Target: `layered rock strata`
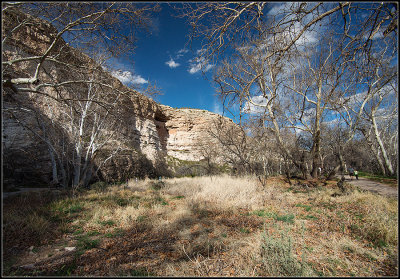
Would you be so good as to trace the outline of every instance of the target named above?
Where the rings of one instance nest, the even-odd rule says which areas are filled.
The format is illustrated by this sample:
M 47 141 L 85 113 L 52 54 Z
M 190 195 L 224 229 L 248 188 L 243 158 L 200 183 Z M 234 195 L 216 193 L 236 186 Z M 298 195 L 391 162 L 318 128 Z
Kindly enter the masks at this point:
M 102 175 L 110 180 L 122 180 L 133 176 L 144 175 L 134 171 L 139 161 L 151 171 L 150 163 L 154 164 L 162 153 L 183 160 L 202 160 L 202 143 L 211 140 L 207 132 L 215 121 L 222 117 L 217 114 L 197 109 L 177 109 L 162 105 L 127 87 L 95 63 L 91 58 L 75 49 L 60 39 L 57 45 L 49 55 L 60 54 L 55 56 L 59 62 L 46 60 L 38 77 L 41 83 L 62 82 L 69 80 L 88 78 L 85 71 L 71 71 L 71 65 L 76 65 L 76 69 L 81 69 L 83 65 L 95 70 L 102 81 L 111 85 L 104 94 L 106 98 L 113 95 L 113 89 L 123 93 L 115 108 L 123 118 L 118 121 L 118 126 L 111 123 L 107 126 L 107 134 L 113 134 L 113 138 L 103 148 L 106 155 L 116 145 L 121 145 L 124 150 L 101 167 Z M 9 180 L 16 179 L 22 184 L 37 180 L 45 184 L 51 181 L 51 160 L 46 142 L 46 133 L 60 134 L 66 124 L 65 115 L 69 108 L 68 104 L 50 99 L 60 97 L 69 98 L 83 94 L 88 90 L 87 85 L 72 86 L 65 89 L 61 88 L 47 87 L 40 91 L 51 98 L 36 93 L 18 92 L 10 86 L 5 86 L 2 91 L 3 97 L 3 133 L 2 142 L 4 154 L 4 178 Z M 31 17 L 16 10 L 9 9 L 3 15 L 3 33 L 9 36 L 3 45 L 2 62 L 32 56 L 41 56 L 47 50 L 57 33 L 56 29 L 46 21 Z M 7 79 L 14 79 L 28 76 L 36 70 L 37 60 L 29 60 L 22 63 L 10 63 L 4 70 Z M 31 20 L 34 24 L 25 25 L 15 31 L 16 24 L 24 20 Z M 52 123 L 45 127 L 51 127 L 52 131 L 43 131 L 42 123 Z M 231 119 L 223 117 L 227 125 L 234 125 Z M 66 135 L 62 135 L 66 141 L 73 141 Z M 68 67 L 63 65 L 60 61 L 69 63 Z M 145 155 L 149 160 L 140 155 Z
M 168 155 L 182 160 L 197 161 L 203 159 L 205 150 L 210 144 L 217 145 L 217 142 L 209 133 L 214 126 L 214 122 L 222 119 L 225 123 L 225 125 L 235 125 L 231 119 L 206 110 L 184 108 L 180 109 L 175 109 L 165 105 L 161 105 L 162 110 L 168 120 L 165 123 L 165 127 L 168 134 L 166 146 L 167 153 Z

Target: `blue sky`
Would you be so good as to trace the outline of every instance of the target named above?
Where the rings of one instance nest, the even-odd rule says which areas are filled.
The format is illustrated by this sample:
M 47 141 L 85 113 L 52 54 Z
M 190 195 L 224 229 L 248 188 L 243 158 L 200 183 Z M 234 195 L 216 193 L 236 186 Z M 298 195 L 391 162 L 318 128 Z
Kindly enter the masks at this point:
M 179 18 L 175 16 L 178 13 L 166 3 L 161 3 L 161 12 L 154 14 L 154 24 L 151 35 L 143 32 L 138 34 L 137 48 L 134 53 L 127 58 L 113 61 L 114 67 L 121 70 L 121 72 L 113 74 L 126 84 L 134 84 L 137 86 L 147 87 L 147 82 L 155 83 L 160 88 L 163 95 L 157 97 L 155 100 L 162 104 L 177 108 L 187 107 L 194 108 L 203 109 L 222 114 L 222 106 L 215 95 L 214 84 L 209 80 L 212 80 L 212 71 L 215 65 L 208 65 L 209 69 L 206 74 L 207 80 L 195 63 L 196 51 L 200 50 L 201 46 L 199 42 L 194 42 L 192 46 L 188 46 L 188 36 L 190 32 L 190 28 L 187 24 L 184 18 Z M 299 43 L 307 44 L 312 43 L 317 43 L 319 40 L 317 34 L 310 31 L 304 33 L 304 43 L 301 39 Z M 291 3 L 272 3 L 268 5 L 268 15 L 275 15 L 286 5 Z M 380 33 L 375 36 L 377 39 L 384 36 Z M 230 114 L 225 113 L 230 118 Z
M 165 3 L 161 4 L 162 9 L 159 13 L 155 14 L 154 26 L 151 34 L 139 33 L 137 44 L 134 54 L 127 59 L 120 59 L 113 62 L 115 67 L 121 70 L 120 74 L 114 73 L 115 76 L 119 76 L 121 81 L 125 83 L 133 82 L 138 86 L 147 86 L 146 81 L 154 83 L 160 88 L 163 95 L 157 97 L 155 100 L 162 104 L 177 108 L 188 107 L 193 108 L 204 109 L 215 112 L 221 113 L 221 106 L 218 105 L 217 99 L 214 95 L 215 91 L 211 82 L 205 78 L 194 62 L 194 58 L 200 46 L 195 44 L 191 47 L 187 45 L 190 28 L 186 23 L 185 19 L 174 17 L 175 11 Z M 211 80 L 211 71 L 209 71 L 205 75 Z M 208 65 L 210 70 L 212 66 Z

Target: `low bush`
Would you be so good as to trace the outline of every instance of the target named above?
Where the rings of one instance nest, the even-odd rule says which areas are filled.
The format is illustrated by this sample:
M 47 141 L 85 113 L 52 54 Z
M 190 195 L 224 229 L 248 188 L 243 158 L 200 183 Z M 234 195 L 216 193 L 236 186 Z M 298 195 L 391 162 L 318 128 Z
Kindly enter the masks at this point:
M 304 256 L 301 262 L 296 257 L 293 252 L 293 242 L 292 238 L 288 235 L 288 231 L 280 231 L 280 237 L 275 237 L 271 235 L 268 235 L 264 232 L 262 235 L 261 256 L 263 269 L 266 276 L 308 276 L 312 275 L 312 271 L 307 264 Z M 303 252 L 302 255 L 305 255 Z
M 289 223 L 294 223 L 294 215 L 292 214 L 287 214 L 285 215 L 278 215 L 274 216 L 274 218 L 275 220 Z
M 78 242 L 77 243 L 78 248 L 82 250 L 87 250 L 98 247 L 100 240 L 96 239 L 92 239 L 85 235 L 77 238 Z

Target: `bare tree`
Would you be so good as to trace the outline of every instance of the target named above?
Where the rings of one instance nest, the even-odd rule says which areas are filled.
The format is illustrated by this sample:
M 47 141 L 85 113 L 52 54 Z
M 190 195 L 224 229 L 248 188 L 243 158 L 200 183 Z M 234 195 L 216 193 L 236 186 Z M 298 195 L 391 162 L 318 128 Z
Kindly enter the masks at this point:
M 260 2 L 238 3 L 207 3 L 195 5 L 189 4 L 184 7 L 184 16 L 188 17 L 194 31 L 192 38 L 200 37 L 204 40 L 198 59 L 209 60 L 221 58 L 220 66 L 216 68 L 214 79 L 218 86 L 218 91 L 228 111 L 232 111 L 237 106 L 236 112 L 242 120 L 243 109 L 258 114 L 266 127 L 275 134 L 277 143 L 284 157 L 289 160 L 304 173 L 307 168 L 307 159 L 304 152 L 311 152 L 312 168 L 311 174 L 315 177 L 321 164 L 321 126 L 324 121 L 330 121 L 337 118 L 336 111 L 342 110 L 345 101 L 359 93 L 360 84 L 358 71 L 367 65 L 358 62 L 360 53 L 371 53 L 371 49 L 377 36 L 393 39 L 397 31 L 397 6 L 389 3 L 373 3 L 361 6 L 355 3 L 286 3 L 273 7 Z M 338 153 L 340 164 L 333 169 L 344 168 L 343 148 L 353 139 L 366 103 L 361 107 L 354 108 L 349 130 Z M 287 129 L 292 129 L 299 139 L 305 133 L 311 134 L 312 144 L 309 150 L 292 149 L 281 133 Z M 312 39 L 320 43 L 312 45 Z M 327 38 L 326 43 L 321 39 Z
M 2 28 L 3 64 L 3 96 L 12 102 L 23 103 L 27 101 L 33 104 L 29 108 L 37 118 L 37 127 L 30 126 L 26 123 L 20 122 L 38 138 L 47 144 L 53 172 L 53 182 L 57 183 L 59 174 L 57 170 L 61 171 L 62 184 L 66 185 L 70 172 L 73 186 L 86 186 L 104 161 L 95 169 L 94 162 L 99 150 L 106 147 L 109 153 L 103 161 L 111 159 L 122 146 L 115 133 L 122 122 L 135 93 L 103 70 L 108 58 L 126 54 L 134 48 L 136 29 L 150 27 L 150 14 L 157 9 L 157 5 L 149 4 L 119 3 L 63 3 L 4 3 L 2 7 L 3 23 Z M 20 110 L 24 107 L 16 105 L 9 109 L 3 109 L 3 113 L 15 113 L 16 109 Z M 149 87 L 148 91 L 154 93 L 156 88 Z
M 356 49 L 352 55 L 356 58 L 350 62 L 352 67 L 348 70 L 353 72 L 356 77 L 356 81 L 349 84 L 356 92 L 352 95 L 343 96 L 340 109 L 338 108 L 348 126 L 361 131 L 381 167 L 382 173 L 392 175 L 396 174 L 393 165 L 393 161 L 397 161 L 397 153 L 395 157 L 389 155 L 387 150 L 393 150 L 393 144 L 397 144 L 397 134 L 398 124 L 397 120 L 398 110 L 398 90 L 397 77 L 398 73 L 397 56 L 397 41 L 392 37 L 388 35 L 382 38 L 372 39 L 366 52 Z M 361 89 L 356 90 L 356 86 Z
M 326 17 L 339 11 L 345 7 L 350 6 L 349 2 L 332 5 L 321 3 L 286 3 L 281 6 L 279 13 L 271 13 L 271 6 L 265 2 L 228 2 L 224 3 L 217 2 L 213 3 L 207 3 L 185 4 L 181 7 L 176 8 L 181 11 L 182 16 L 187 18 L 193 30 L 191 40 L 198 38 L 202 39 L 202 50 L 199 54 L 206 60 L 212 60 L 223 54 L 225 50 L 229 50 L 234 45 L 241 42 L 249 34 L 258 34 L 261 26 L 267 21 L 270 23 L 267 32 L 290 35 L 284 45 L 274 53 L 269 55 L 283 55 L 292 48 L 304 33 Z
M 223 159 L 223 162 L 225 162 L 232 166 L 234 173 L 242 173 L 251 172 L 251 158 L 252 154 L 251 149 L 250 138 L 246 134 L 246 132 L 243 127 L 234 125 L 227 125 L 222 117 L 220 117 L 213 123 L 209 131 L 209 135 L 212 141 L 210 143 L 217 147 L 217 156 Z
M 106 145 L 111 143 L 115 132 L 107 128 L 118 124 L 118 119 L 114 119 L 110 121 L 112 111 L 116 105 L 119 105 L 119 100 L 122 95 L 111 91 L 112 96 L 108 93 L 109 102 L 107 107 L 101 106 L 95 101 L 104 101 L 107 90 L 93 83 L 89 83 L 86 90 L 85 99 L 75 100 L 68 102 L 68 106 L 61 110 L 64 115 L 65 123 L 67 123 L 66 128 L 75 146 L 74 161 L 74 177 L 72 185 L 76 187 L 79 185 L 86 186 L 89 182 L 93 173 L 93 161 L 96 153 Z M 119 145 L 115 143 L 115 149 L 120 149 Z M 96 78 L 92 75 L 92 81 Z M 115 151 L 110 153 L 115 155 Z
M 89 70 L 97 67 L 93 65 L 82 65 L 78 59 L 70 59 L 78 54 L 72 51 L 70 46 L 77 48 L 81 51 L 90 55 L 101 49 L 105 56 L 114 57 L 133 51 L 135 39 L 135 31 L 139 28 L 150 26 L 150 13 L 157 10 L 158 6 L 150 4 L 118 3 L 77 3 L 38 3 L 3 3 L 2 9 L 3 21 L 2 37 L 3 55 L 3 86 L 7 86 L 18 92 L 31 92 L 46 94 L 46 88 L 59 88 L 74 83 L 88 83 L 88 80 L 65 80 L 61 82 L 56 79 L 50 82 L 43 77 L 47 64 L 51 63 L 58 66 L 69 67 L 73 70 L 85 69 Z

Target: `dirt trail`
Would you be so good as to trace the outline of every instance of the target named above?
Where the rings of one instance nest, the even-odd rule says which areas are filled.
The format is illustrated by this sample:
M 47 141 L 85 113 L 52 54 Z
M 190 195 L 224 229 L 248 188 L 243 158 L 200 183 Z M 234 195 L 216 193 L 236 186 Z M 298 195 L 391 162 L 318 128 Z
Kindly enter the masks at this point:
M 398 188 L 394 187 L 381 183 L 369 180 L 361 177 L 357 180 L 353 176 L 352 180 L 349 175 L 345 175 L 345 182 L 349 183 L 362 189 L 390 197 L 398 198 Z

